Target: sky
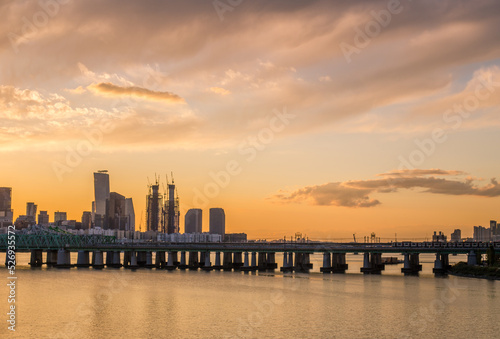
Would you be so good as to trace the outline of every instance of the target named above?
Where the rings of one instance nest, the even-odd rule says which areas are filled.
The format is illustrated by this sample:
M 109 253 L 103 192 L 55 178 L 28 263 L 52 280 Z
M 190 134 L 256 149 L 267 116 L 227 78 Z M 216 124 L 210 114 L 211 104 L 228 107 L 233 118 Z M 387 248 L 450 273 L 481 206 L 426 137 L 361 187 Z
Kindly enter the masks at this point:
M 449 233 L 460 227 L 464 237 L 471 236 L 473 225 L 489 226 L 489 219 L 500 220 L 500 163 L 496 149 L 500 141 L 500 2 L 493 0 L 463 1 L 372 1 L 227 1 L 36 0 L 0 2 L 0 134 L 1 186 L 12 187 L 14 216 L 25 213 L 26 202 L 34 201 L 40 210 L 67 212 L 70 219 L 80 220 L 83 211 L 90 211 L 93 198 L 93 171 L 109 170 L 111 190 L 134 199 L 137 229 L 144 227 L 147 186 L 158 175 L 164 183 L 172 171 L 181 203 L 181 229 L 188 208 L 203 208 L 203 229 L 208 232 L 208 208 L 223 207 L 226 213 L 226 232 L 246 232 L 251 239 L 279 239 L 299 232 L 315 240 L 361 238 L 373 232 L 383 239 L 428 239 L 434 230 Z

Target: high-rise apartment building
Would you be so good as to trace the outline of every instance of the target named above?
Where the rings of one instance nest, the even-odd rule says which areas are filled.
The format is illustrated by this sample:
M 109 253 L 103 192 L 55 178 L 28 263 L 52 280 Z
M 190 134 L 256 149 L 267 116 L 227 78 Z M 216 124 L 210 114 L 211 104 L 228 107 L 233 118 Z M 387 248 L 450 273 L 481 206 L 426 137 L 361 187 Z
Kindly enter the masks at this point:
M 13 224 L 13 211 L 11 207 L 11 200 L 12 188 L 8 187 L 0 187 L 0 227 L 8 226 Z
M 106 220 L 106 202 L 110 196 L 110 192 L 109 175 L 106 170 L 102 170 L 94 173 L 94 192 L 95 197 L 94 201 L 92 205 L 92 218 L 95 226 L 104 228 Z
M 41 225 L 45 226 L 49 225 L 49 216 L 47 211 L 40 211 L 38 215 L 38 224 Z
M 209 212 L 209 233 L 214 234 L 219 234 L 223 236 L 224 238 L 225 230 L 225 214 L 223 209 L 221 208 L 211 208 Z
M 200 209 L 189 209 L 186 214 L 185 217 L 185 233 L 202 233 L 202 210 Z

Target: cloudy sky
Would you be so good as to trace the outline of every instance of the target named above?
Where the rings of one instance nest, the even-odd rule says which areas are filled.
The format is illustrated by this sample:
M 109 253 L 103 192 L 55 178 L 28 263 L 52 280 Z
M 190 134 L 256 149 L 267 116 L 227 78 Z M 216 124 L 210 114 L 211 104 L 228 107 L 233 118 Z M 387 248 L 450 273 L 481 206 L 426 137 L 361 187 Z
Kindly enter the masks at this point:
M 490 219 L 500 219 L 500 164 L 497 146 L 500 141 L 500 4 L 494 0 L 462 1 L 226 1 L 146 1 L 43 0 L 39 1 L 3 1 L 0 5 L 0 138 L 2 186 L 13 187 L 14 215 L 24 214 L 26 201 L 34 201 L 42 211 L 67 211 L 71 219 L 80 219 L 83 210 L 90 210 L 93 197 L 93 171 L 109 169 L 112 190 L 134 199 L 138 227 L 143 224 L 148 180 L 174 172 L 183 214 L 191 207 L 204 207 L 204 228 L 208 230 L 208 207 L 224 207 L 227 215 L 227 232 L 247 232 L 251 238 L 279 238 L 301 232 L 315 239 L 360 237 L 373 231 L 383 238 L 403 237 L 426 238 L 436 229 L 449 233 L 459 226 L 468 237 L 474 225 L 487 225 Z

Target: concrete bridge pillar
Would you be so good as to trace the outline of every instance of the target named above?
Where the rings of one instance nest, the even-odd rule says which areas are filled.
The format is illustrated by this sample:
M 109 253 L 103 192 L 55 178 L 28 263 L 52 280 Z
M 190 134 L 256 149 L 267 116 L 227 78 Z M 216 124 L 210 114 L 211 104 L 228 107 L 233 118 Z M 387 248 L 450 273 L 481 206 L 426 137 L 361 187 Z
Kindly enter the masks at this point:
M 131 251 L 124 251 L 124 255 L 123 266 L 126 268 L 130 265 L 131 261 Z
M 438 252 L 437 254 L 436 252 L 436 258 L 434 264 L 433 272 L 435 275 L 436 276 L 445 276 L 447 271 L 448 270 L 444 267 L 442 259 L 442 254 Z
M 96 269 L 100 269 L 104 268 L 103 254 L 101 251 L 97 250 L 93 252 L 92 263 L 93 268 Z
M 135 269 L 139 268 L 138 255 L 142 252 L 136 253 L 136 251 L 131 251 L 130 256 L 130 264 L 128 268 Z
M 205 262 L 205 259 L 206 253 L 203 251 L 200 252 L 199 266 L 200 268 L 204 266 Z
M 309 268 L 306 264 L 306 259 L 305 253 L 301 253 L 297 252 L 296 254 L 295 252 L 295 263 L 294 270 L 297 272 L 309 273 Z
M 332 253 L 332 273 L 339 273 L 343 274 L 348 269 L 348 265 L 346 263 L 346 254 L 344 253 Z
M 280 269 L 283 273 L 292 272 L 293 270 L 293 252 L 284 252 L 283 255 L 283 265 Z
M 384 264 L 382 262 L 382 257 L 381 253 L 371 253 L 365 252 L 364 255 L 364 264 L 362 268 L 361 267 L 361 272 L 365 274 L 380 274 L 382 270 L 386 269 L 385 268 Z
M 163 268 L 167 269 L 168 270 L 175 270 L 176 268 L 174 259 L 175 259 L 174 255 L 171 251 L 169 252 L 168 253 L 168 260 L 166 264 L 164 262 Z M 163 255 L 165 255 L 165 252 L 163 252 Z M 184 253 L 186 252 L 181 252 Z M 181 256 L 182 258 L 182 253 Z
M 304 265 L 309 269 L 313 269 L 313 265 L 310 261 L 310 253 L 304 253 Z
M 42 255 L 43 257 L 43 251 L 38 249 L 36 250 L 31 250 L 31 256 L 29 264 L 32 267 L 41 267 L 43 262 Z
M 447 253 L 442 253 L 441 255 L 441 259 L 443 266 L 444 269 L 448 270 L 452 267 L 451 266 L 449 263 L 449 254 Z
M 69 268 L 71 267 L 71 263 L 70 252 L 64 249 L 59 249 L 61 250 L 58 250 L 57 262 L 56 267 L 59 268 Z
M 202 268 L 203 270 L 208 271 L 212 270 L 214 268 L 211 265 L 210 257 L 210 253 L 208 250 L 207 252 L 203 252 L 204 254 L 204 264 Z
M 471 250 L 469 254 L 468 255 L 468 265 L 472 266 L 477 265 L 477 257 L 475 251 Z
M 178 257 L 178 253 L 179 252 L 175 251 L 170 252 L 172 253 L 173 261 L 173 265 L 177 267 L 179 264 Z
M 252 252 L 251 261 L 251 266 L 252 270 L 258 269 L 257 268 L 257 254 L 256 252 Z
M 250 270 L 249 261 L 249 254 L 248 252 L 244 252 L 244 263 L 242 268 L 240 268 L 244 271 L 248 271 Z
M 121 260 L 121 251 L 113 251 L 112 267 L 117 268 L 118 268 L 122 267 Z
M 145 251 L 145 256 L 146 262 L 144 266 L 147 268 L 152 268 L 156 266 L 153 263 L 153 258 L 152 253 L 151 251 L 147 251 L 146 253 Z
M 325 273 L 331 273 L 332 270 L 331 265 L 331 256 L 330 252 L 324 252 L 323 255 L 323 267 L 320 268 L 320 272 Z
M 90 267 L 90 258 L 89 251 L 80 250 L 79 252 L 78 250 L 77 262 L 76 267 Z
M 221 260 L 220 252 L 216 252 L 215 255 L 215 265 L 212 267 L 216 270 L 218 270 L 222 269 Z
M 258 262 L 257 267 L 259 271 L 263 271 L 267 270 L 267 253 L 265 252 L 259 252 L 258 255 Z
M 187 268 L 189 266 L 186 263 L 186 253 L 185 251 L 181 251 L 181 254 L 180 263 L 178 267 L 178 268 L 183 270 Z
M 234 252 L 233 259 L 233 266 L 234 270 L 238 270 L 243 266 L 242 253 L 243 252 Z
M 166 256 L 164 251 L 157 251 L 155 257 L 155 265 L 157 269 L 164 269 L 166 265 L 166 260 L 165 256 Z
M 114 256 L 113 251 L 107 251 L 106 254 L 106 266 L 108 267 L 112 267 L 113 259 Z
M 416 275 L 420 274 L 419 273 L 422 269 L 422 265 L 419 264 L 419 253 L 404 253 L 404 266 L 401 270 L 402 274 L 403 272 L 405 276 Z
M 232 258 L 232 253 L 230 252 L 224 252 L 223 257 L 223 270 L 226 271 L 231 271 L 233 267 Z
M 137 263 L 140 267 L 144 267 L 147 263 L 147 256 L 146 252 L 142 251 L 137 251 L 139 252 L 136 252 Z
M 188 266 L 189 270 L 197 270 L 199 267 L 199 263 L 198 252 L 196 251 L 191 251 L 193 252 L 189 252 L 189 262 Z
M 51 267 L 56 265 L 57 263 L 57 250 L 47 250 L 46 259 L 47 257 L 46 263 L 48 267 Z
M 275 260 L 275 252 L 268 252 L 267 255 L 267 269 L 269 270 L 273 270 L 277 268 L 277 264 Z

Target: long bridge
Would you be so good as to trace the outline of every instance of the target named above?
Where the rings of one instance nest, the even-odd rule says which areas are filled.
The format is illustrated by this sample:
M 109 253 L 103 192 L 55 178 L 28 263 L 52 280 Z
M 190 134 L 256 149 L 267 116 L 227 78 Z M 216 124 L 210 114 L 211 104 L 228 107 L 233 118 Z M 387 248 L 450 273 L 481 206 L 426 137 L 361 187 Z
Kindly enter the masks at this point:
M 492 246 L 495 252 L 500 254 L 500 243 L 482 243 L 472 242 L 456 243 L 422 242 L 360 243 L 306 242 L 302 243 L 290 242 L 203 243 L 133 242 L 120 242 L 115 237 L 98 235 L 78 235 L 42 230 L 33 234 L 16 233 L 13 247 L 12 235 L 0 234 L 0 251 L 31 252 L 29 265 L 40 268 L 43 264 L 60 268 L 81 267 L 93 267 L 94 269 L 122 267 L 136 269 L 140 267 L 172 270 L 176 269 L 242 271 L 262 271 L 278 269 L 275 253 L 283 253 L 283 262 L 279 270 L 286 272 L 309 272 L 313 267 L 310 261 L 310 254 L 323 253 L 323 265 L 319 270 L 324 273 L 344 273 L 348 268 L 346 253 L 363 253 L 363 266 L 360 271 L 366 274 L 379 274 L 384 270 L 383 253 L 404 255 L 402 272 L 406 275 L 417 275 L 422 268 L 419 262 L 419 253 L 432 253 L 436 255 L 433 272 L 437 275 L 445 275 L 449 267 L 449 254 L 468 254 L 468 264 L 474 265 L 479 263 L 482 255 Z M 77 252 L 77 264 L 71 264 L 71 252 Z M 211 262 L 211 253 L 215 253 L 215 263 Z M 10 256 L 6 254 L 6 266 Z

